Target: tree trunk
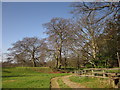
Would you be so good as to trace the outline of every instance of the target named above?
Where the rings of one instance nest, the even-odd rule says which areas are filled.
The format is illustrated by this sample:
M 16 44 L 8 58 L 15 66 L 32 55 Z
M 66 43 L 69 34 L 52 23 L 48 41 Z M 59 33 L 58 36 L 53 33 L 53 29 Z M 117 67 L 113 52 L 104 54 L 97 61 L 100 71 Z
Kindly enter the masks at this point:
M 59 64 L 58 58 L 57 56 L 56 59 L 56 68 L 58 68 L 58 62 Z
M 117 51 L 117 54 L 118 64 L 120 68 L 120 62 L 119 53 Z
M 36 64 L 34 59 L 32 59 L 33 67 L 36 67 Z
M 92 53 L 95 60 L 96 58 L 96 47 L 94 41 L 92 39 L 92 50 L 93 48 L 92 52 L 94 53 Z
M 32 59 L 33 67 L 36 67 L 35 59 L 34 52 L 32 54 Z
M 61 52 L 62 54 L 62 48 L 60 48 L 59 53 L 60 57 L 59 61 L 60 59 L 59 69 L 61 69 L 62 63 L 62 57 Z
M 60 70 L 62 65 L 60 63 L 59 68 Z
M 78 70 L 80 67 L 79 56 L 78 54 L 77 65 Z
M 92 55 L 93 53 L 93 59 L 96 60 L 96 53 L 97 55 L 96 50 L 97 47 L 93 36 L 92 45 L 92 50 L 93 48 L 92 52 L 93 50 Z M 96 67 L 96 66 L 94 62 L 90 63 L 92 64 L 95 69 Z
M 67 58 L 65 56 L 65 70 L 67 66 Z

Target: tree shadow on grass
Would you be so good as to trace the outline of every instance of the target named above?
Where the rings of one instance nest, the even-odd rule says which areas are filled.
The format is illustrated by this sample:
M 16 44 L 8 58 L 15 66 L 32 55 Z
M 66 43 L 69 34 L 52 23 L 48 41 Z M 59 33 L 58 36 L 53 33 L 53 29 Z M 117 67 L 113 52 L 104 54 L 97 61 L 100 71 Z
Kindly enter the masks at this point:
M 5 70 L 4 70 L 1 72 L 10 73 L 12 72 Z
M 10 76 L 2 76 L 3 78 L 12 77 L 29 77 L 34 75 L 12 75 Z M 36 76 L 35 74 L 34 76 Z
M 61 70 L 73 71 L 78 69 L 75 68 L 61 68 Z

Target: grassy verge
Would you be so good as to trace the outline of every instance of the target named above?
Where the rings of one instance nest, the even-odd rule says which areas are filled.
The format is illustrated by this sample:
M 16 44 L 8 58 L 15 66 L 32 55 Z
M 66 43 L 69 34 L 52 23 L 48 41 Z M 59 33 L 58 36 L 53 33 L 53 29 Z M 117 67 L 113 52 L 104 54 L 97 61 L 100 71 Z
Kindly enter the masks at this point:
M 87 77 L 83 77 L 73 76 L 69 78 L 71 79 L 70 80 L 74 82 L 80 83 L 80 84 L 89 88 L 111 88 L 113 87 L 109 84 L 109 80 L 107 79 L 99 78 Z
M 105 70 L 105 72 L 110 73 L 120 73 L 120 70 Z
M 62 88 L 71 88 L 65 84 L 62 80 L 63 79 L 59 78 L 58 81 L 57 81 L 61 89 Z
M 50 86 L 50 79 L 54 77 L 60 76 L 69 75 L 68 73 L 49 73 L 49 72 L 53 71 L 49 69 L 51 68 L 44 68 L 38 67 L 34 68 L 30 67 L 15 67 L 13 68 L 3 68 L 2 73 L 2 87 L 5 88 L 49 88 Z

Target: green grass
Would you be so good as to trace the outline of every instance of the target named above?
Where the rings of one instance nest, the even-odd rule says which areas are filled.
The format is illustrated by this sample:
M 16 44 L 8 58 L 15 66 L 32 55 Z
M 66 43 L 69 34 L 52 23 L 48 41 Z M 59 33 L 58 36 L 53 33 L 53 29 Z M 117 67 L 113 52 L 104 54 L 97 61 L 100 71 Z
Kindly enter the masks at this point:
M 109 83 L 108 79 L 99 78 L 89 77 L 83 77 L 74 76 L 70 77 L 70 80 L 74 82 L 80 83 L 80 84 L 89 88 L 112 88 L 112 87 Z
M 67 73 L 48 73 L 53 71 L 49 68 L 48 68 L 34 67 L 36 68 L 30 67 L 14 67 L 12 68 L 3 68 L 2 73 L 2 87 L 5 88 L 49 88 L 50 86 L 50 79 L 57 76 L 70 75 Z
M 105 72 L 110 73 L 120 73 L 120 70 L 105 70 Z
M 62 80 L 63 79 L 59 78 L 58 81 L 57 81 L 61 89 L 62 88 L 71 88 L 65 84 Z

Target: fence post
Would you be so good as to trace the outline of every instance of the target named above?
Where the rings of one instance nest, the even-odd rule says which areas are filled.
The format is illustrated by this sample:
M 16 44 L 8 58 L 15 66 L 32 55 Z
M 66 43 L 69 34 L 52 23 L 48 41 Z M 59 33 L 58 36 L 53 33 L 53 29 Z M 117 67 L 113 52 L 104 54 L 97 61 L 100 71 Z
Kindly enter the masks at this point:
M 91 70 L 92 74 L 92 76 L 94 76 L 94 72 L 95 71 Z
M 120 80 L 119 78 L 118 87 L 119 89 L 120 87 Z
M 84 73 L 86 77 L 86 70 L 84 70 Z
M 103 69 L 103 77 L 105 77 L 105 71 Z

